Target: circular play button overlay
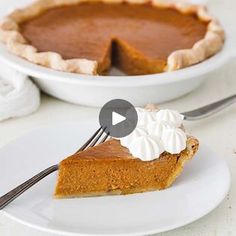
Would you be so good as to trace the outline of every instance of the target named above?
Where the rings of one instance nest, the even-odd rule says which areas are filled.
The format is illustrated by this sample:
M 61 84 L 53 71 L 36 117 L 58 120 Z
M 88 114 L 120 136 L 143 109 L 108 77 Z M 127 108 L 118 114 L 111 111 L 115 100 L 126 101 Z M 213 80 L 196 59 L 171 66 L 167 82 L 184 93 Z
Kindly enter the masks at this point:
M 120 138 L 124 137 L 128 135 L 135 129 L 137 124 L 138 118 L 136 110 L 132 104 L 125 100 L 120 99 L 116 99 L 110 101 L 103 106 L 100 112 L 99 119 L 100 124 L 106 133 L 109 133 L 109 135 L 116 138 Z

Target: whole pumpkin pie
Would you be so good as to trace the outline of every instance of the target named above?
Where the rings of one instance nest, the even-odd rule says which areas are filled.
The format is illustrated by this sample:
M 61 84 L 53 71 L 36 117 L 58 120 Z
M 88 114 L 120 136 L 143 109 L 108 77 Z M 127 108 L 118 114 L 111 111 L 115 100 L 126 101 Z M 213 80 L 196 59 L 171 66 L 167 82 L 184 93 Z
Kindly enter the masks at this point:
M 186 149 L 178 154 L 171 154 L 167 152 L 163 152 L 158 159 L 151 161 L 143 161 L 133 156 L 126 147 L 122 146 L 119 140 L 113 139 L 69 157 L 60 163 L 58 180 L 55 192 L 55 198 L 62 198 L 81 197 L 90 196 L 124 194 L 136 193 L 164 189 L 170 186 L 180 174 L 182 172 L 185 162 L 191 159 L 198 149 L 198 140 L 193 137 L 188 137 Z
M 5 43 L 11 52 L 34 63 L 56 70 L 84 74 L 104 74 L 113 65 L 130 75 L 158 73 L 177 70 L 201 62 L 220 51 L 224 43 L 224 31 L 216 19 L 210 16 L 205 7 L 177 1 L 145 0 L 106 0 L 102 1 L 76 0 L 40 0 L 23 9 L 14 11 L 0 24 L 0 40 Z

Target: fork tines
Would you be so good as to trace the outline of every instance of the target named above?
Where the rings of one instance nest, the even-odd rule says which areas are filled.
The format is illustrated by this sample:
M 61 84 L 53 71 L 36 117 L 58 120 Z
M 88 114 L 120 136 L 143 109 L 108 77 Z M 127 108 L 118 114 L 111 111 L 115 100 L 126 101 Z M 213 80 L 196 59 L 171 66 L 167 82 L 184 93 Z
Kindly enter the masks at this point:
M 92 136 L 76 153 L 77 153 L 86 149 L 90 147 L 92 147 L 96 145 L 96 144 L 100 144 L 106 141 L 107 139 L 108 141 L 109 136 L 109 132 L 104 132 L 106 131 L 106 127 L 100 127 Z

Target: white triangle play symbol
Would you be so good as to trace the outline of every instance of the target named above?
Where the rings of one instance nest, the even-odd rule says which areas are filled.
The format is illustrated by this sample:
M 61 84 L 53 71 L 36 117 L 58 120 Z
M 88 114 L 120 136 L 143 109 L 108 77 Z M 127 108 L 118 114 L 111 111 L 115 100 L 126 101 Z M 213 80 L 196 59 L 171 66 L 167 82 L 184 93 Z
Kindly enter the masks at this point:
M 126 117 L 125 117 L 121 115 L 116 112 L 112 112 L 112 125 L 116 125 L 126 120 Z

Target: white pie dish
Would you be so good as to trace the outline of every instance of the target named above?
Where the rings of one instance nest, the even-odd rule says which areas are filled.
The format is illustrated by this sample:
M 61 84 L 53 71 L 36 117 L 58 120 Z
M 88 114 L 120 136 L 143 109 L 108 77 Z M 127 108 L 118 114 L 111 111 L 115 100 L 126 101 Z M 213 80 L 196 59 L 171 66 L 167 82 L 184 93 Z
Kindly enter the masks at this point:
M 222 51 L 205 61 L 196 65 L 177 71 L 157 74 L 138 76 L 117 76 L 116 72 L 108 76 L 101 76 L 85 75 L 61 72 L 57 71 L 33 64 L 9 53 L 4 45 L 0 43 L 0 60 L 15 69 L 31 76 L 41 89 L 46 93 L 62 100 L 82 105 L 100 107 L 110 100 L 119 98 L 127 100 L 134 104 L 136 106 L 142 106 L 148 103 L 161 103 L 181 96 L 190 92 L 199 86 L 202 82 L 206 80 L 210 73 L 221 67 L 234 57 L 233 48 L 233 43 L 231 38 L 231 34 L 227 32 L 225 45 Z

